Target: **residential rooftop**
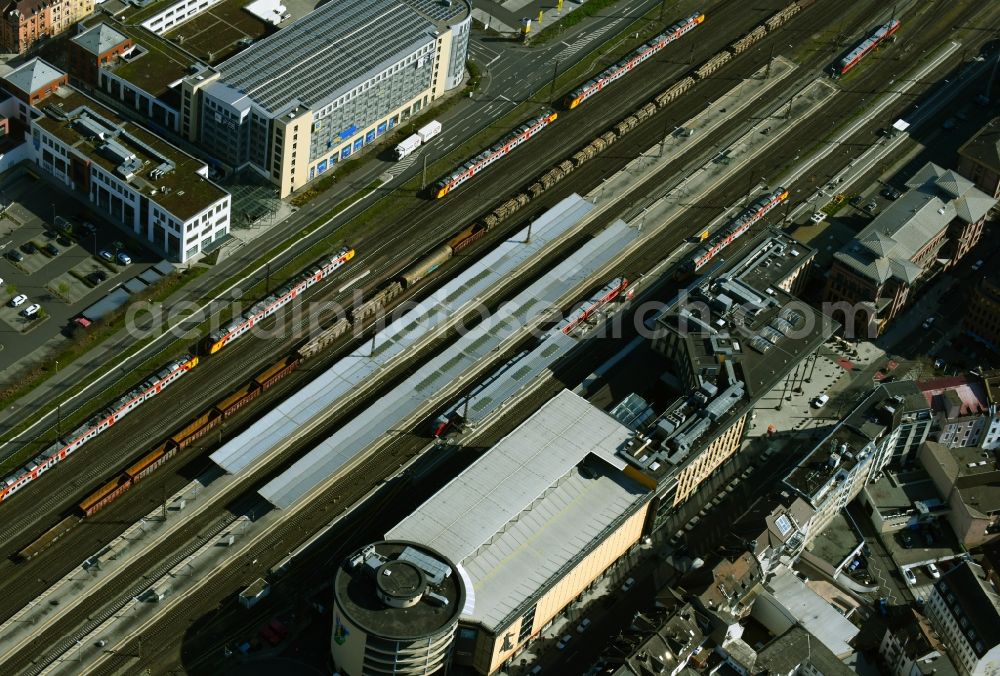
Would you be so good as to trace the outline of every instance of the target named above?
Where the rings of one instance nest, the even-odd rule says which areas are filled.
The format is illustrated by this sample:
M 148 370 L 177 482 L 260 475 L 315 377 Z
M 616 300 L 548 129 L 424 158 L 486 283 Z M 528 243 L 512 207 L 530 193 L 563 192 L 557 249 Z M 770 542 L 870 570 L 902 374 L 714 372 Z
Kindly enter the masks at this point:
M 935 413 L 943 413 L 950 419 L 970 415 L 974 415 L 988 412 L 989 404 L 987 393 L 982 383 L 963 375 L 919 381 L 918 384 L 928 404 Z
M 701 607 L 707 612 L 718 615 L 728 621 L 736 621 L 752 603 L 751 597 L 755 595 L 757 586 L 763 579 L 764 572 L 759 561 L 749 552 L 743 552 L 732 556 L 721 554 L 713 555 L 705 564 L 688 572 L 680 581 L 679 589 L 695 598 Z
M 963 561 L 943 574 L 934 585 L 958 623 L 965 627 L 979 639 L 974 649 L 977 657 L 982 658 L 986 652 L 1000 643 L 1000 596 L 981 566 L 970 561 Z
M 62 87 L 54 95 L 36 107 L 43 113 L 33 122 L 66 144 L 86 155 L 91 161 L 129 184 L 178 218 L 186 220 L 196 215 L 228 194 L 201 174 L 208 174 L 206 165 L 138 126 L 119 118 L 114 112 L 70 87 Z
M 903 473 L 885 472 L 877 481 L 867 484 L 864 489 L 868 501 L 884 519 L 917 514 L 921 509 L 926 509 L 928 513 L 935 510 L 946 508 L 933 482 L 925 471 L 921 469 Z M 918 504 L 923 506 L 918 508 Z
M 800 625 L 795 625 L 766 645 L 758 652 L 753 673 L 761 674 L 821 673 L 825 676 L 851 676 L 855 673 L 828 648 Z M 811 669 L 801 669 L 804 664 L 810 665 Z
M 660 673 L 674 673 L 701 645 L 706 639 L 698 622 L 705 622 L 690 604 L 683 604 L 660 618 L 639 614 L 633 620 L 632 626 L 646 638 L 636 641 L 633 637 L 614 639 L 605 653 L 608 663 L 619 666 L 609 673 L 613 676 L 635 676 Z
M 768 580 L 765 587 L 774 599 L 805 629 L 822 643 L 835 655 L 842 658 L 854 652 L 851 644 L 860 630 L 830 603 L 798 578 L 791 569 L 781 567 L 779 572 Z
M 991 514 L 1000 511 L 1000 464 L 995 451 L 986 451 L 977 447 L 950 447 L 928 440 L 925 444 L 925 463 L 932 462 L 936 463 L 941 471 L 958 492 L 966 505 L 984 514 Z

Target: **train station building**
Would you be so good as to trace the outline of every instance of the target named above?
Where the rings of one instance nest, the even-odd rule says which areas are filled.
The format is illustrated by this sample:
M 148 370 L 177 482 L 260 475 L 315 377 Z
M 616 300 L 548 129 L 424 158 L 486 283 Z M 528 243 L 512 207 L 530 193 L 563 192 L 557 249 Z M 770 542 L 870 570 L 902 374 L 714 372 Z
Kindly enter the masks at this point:
M 637 544 L 644 533 L 652 493 L 628 473 L 628 465 L 616 454 L 632 435 L 632 431 L 569 390 L 564 390 L 388 533 L 387 539 L 420 542 L 454 562 L 465 582 L 468 596 L 455 640 L 455 664 L 473 668 L 477 673 L 492 674 L 511 662 L 579 596 L 601 578 L 615 562 Z
M 471 4 L 466 0 L 443 2 L 435 0 L 331 0 L 274 34 L 259 41 L 215 67 L 194 68 L 181 82 L 180 133 L 229 170 L 249 168 L 279 187 L 280 197 L 285 197 L 372 143 L 407 119 L 420 113 L 446 92 L 462 85 L 471 24 Z

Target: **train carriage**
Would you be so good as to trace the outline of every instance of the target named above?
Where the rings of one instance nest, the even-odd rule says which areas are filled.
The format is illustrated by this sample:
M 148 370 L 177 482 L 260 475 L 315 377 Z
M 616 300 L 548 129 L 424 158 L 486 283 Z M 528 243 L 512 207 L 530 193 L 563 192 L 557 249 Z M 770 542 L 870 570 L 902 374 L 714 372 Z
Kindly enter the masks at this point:
M 587 99 L 603 90 L 604 88 L 627 74 L 671 43 L 704 22 L 706 16 L 700 12 L 695 12 L 684 19 L 667 28 L 664 32 L 635 50 L 625 58 L 606 69 L 595 78 L 589 81 L 566 96 L 563 103 L 567 109 L 574 109 Z

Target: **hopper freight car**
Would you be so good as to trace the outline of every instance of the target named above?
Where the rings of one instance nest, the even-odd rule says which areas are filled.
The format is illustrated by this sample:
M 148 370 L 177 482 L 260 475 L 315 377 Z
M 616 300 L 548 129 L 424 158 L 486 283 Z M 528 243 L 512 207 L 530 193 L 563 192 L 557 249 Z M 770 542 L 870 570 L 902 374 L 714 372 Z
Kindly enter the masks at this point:
M 300 362 L 298 355 L 290 355 L 281 359 L 262 371 L 245 386 L 217 402 L 154 448 L 134 461 L 116 477 L 103 485 L 78 504 L 78 510 L 84 516 L 91 516 L 112 502 L 181 451 L 213 430 L 224 420 L 297 368 Z
M 607 86 L 630 72 L 636 67 L 671 43 L 692 30 L 705 21 L 705 15 L 700 12 L 695 12 L 684 19 L 667 28 L 664 32 L 638 48 L 622 60 L 606 69 L 595 78 L 587 82 L 567 95 L 564 101 L 564 106 L 568 109 L 574 109 L 587 99 L 601 91 Z

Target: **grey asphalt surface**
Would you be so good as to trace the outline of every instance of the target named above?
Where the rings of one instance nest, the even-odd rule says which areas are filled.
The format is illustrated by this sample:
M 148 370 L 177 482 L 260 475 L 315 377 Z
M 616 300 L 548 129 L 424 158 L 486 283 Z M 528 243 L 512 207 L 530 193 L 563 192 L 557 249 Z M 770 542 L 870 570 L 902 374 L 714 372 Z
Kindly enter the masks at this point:
M 564 72 L 616 34 L 632 20 L 658 4 L 658 0 L 629 0 L 584 21 L 547 46 L 532 48 L 493 36 L 473 33 L 469 57 L 483 68 L 481 87 L 473 97 L 461 100 L 438 117 L 446 131 L 430 146 L 429 163 L 503 116 L 558 74 Z M 207 293 L 261 255 L 394 167 L 396 163 L 371 155 L 349 181 L 340 182 L 265 234 L 258 237 L 183 289 L 166 300 L 165 308 L 193 299 L 206 299 Z M 112 383 L 111 379 L 95 381 L 93 374 L 118 359 L 136 340 L 124 329 L 73 363 L 60 368 L 59 373 L 0 413 L 0 432 L 8 430 L 25 417 L 45 408 L 52 397 L 82 381 L 89 380 L 89 389 L 84 396 L 93 396 Z M 305 248 L 347 222 L 380 195 L 375 194 L 340 215 L 301 243 L 298 250 Z M 45 334 L 34 335 L 32 342 L 36 345 L 47 337 L 54 337 L 66 320 L 87 305 L 82 303 L 46 322 Z M 132 359 L 120 361 L 113 373 L 116 377 L 128 372 L 150 356 L 151 352 Z M 387 190 L 399 186 L 420 172 L 421 167 L 414 163 L 387 185 Z M 0 369 L 12 367 L 14 352 L 0 352 Z M 56 410 L 51 410 L 45 420 L 50 426 L 56 423 Z M 284 259 L 294 258 L 296 252 L 290 252 Z M 277 268 L 284 260 L 277 260 L 272 267 Z M 11 373 L 0 370 L 0 377 Z M 138 273 L 142 267 L 133 265 Z

